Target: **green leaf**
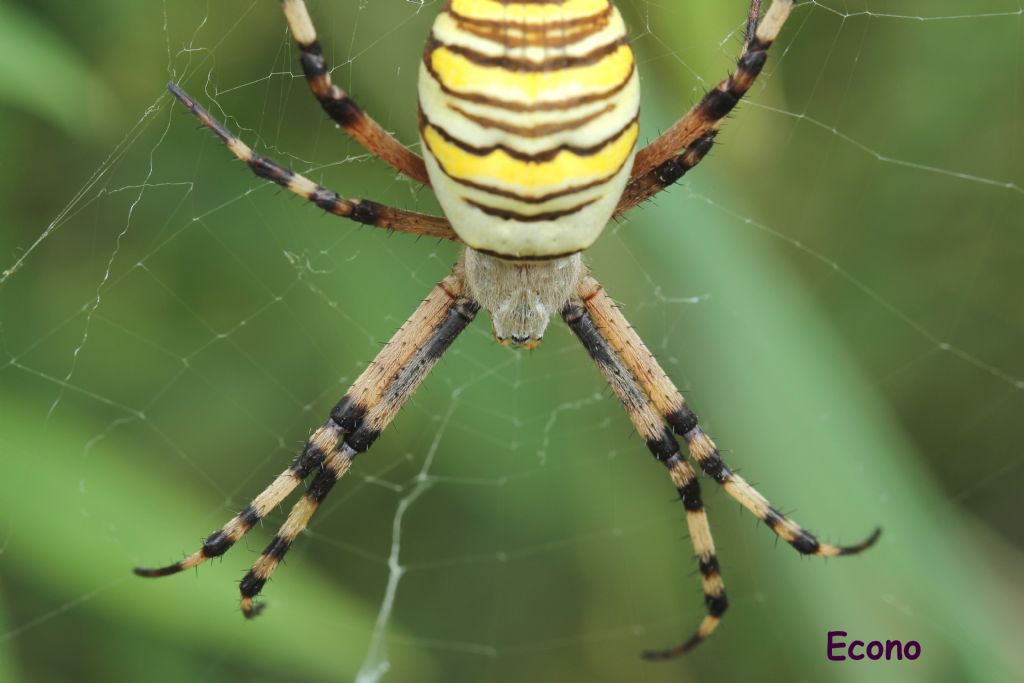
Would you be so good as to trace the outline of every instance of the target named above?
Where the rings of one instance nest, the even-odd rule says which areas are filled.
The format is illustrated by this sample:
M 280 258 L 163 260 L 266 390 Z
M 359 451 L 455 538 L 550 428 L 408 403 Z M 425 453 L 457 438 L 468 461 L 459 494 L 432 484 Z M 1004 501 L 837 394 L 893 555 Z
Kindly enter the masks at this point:
M 133 631 L 147 632 L 178 650 L 193 650 L 218 659 L 233 657 L 247 664 L 278 671 L 281 676 L 303 674 L 317 678 L 351 680 L 362 663 L 376 619 L 376 607 L 347 594 L 342 586 L 298 561 L 286 567 L 287 579 L 268 585 L 267 611 L 261 618 L 246 622 L 237 609 L 237 581 L 252 556 L 243 543 L 222 562 L 211 562 L 195 571 L 156 581 L 132 576 L 132 566 L 167 560 L 182 529 L 209 531 L 212 523 L 203 513 L 218 508 L 217 503 L 152 477 L 139 453 L 121 451 L 112 433 L 64 415 L 47 423 L 45 402 L 0 394 L 5 472 L 0 479 L 0 518 L 12 524 L 13 534 L 4 558 L 4 573 L 19 582 L 34 586 L 56 600 L 56 613 L 88 609 Z M 402 650 L 403 660 L 428 673 L 429 667 L 412 645 Z M 46 619 L 32 625 L 30 616 L 29 629 L 44 627 Z
M 70 135 L 83 139 L 94 136 L 95 129 L 105 127 L 112 111 L 110 93 L 88 64 L 65 43 L 62 38 L 30 13 L 21 11 L 9 3 L 0 3 L 0 100 L 25 109 Z
M 798 669 L 807 680 L 866 680 L 866 667 L 827 661 L 825 646 L 828 630 L 847 630 L 849 640 L 917 639 L 924 653 L 918 661 L 871 667 L 871 681 L 1021 680 L 1022 670 L 1009 636 L 1021 628 L 997 613 L 1004 577 L 978 559 L 988 554 L 955 506 L 951 506 L 811 296 L 781 259 L 778 240 L 746 223 L 743 203 L 709 165 L 694 183 L 714 201 L 679 187 L 646 208 L 597 251 L 594 269 L 662 360 L 672 360 L 669 370 L 723 450 L 724 458 L 779 507 L 828 541 L 853 542 L 867 536 L 876 524 L 884 529 L 879 545 L 859 556 L 824 560 L 801 557 L 760 524 L 734 526 L 737 505 L 708 478 L 701 479 L 726 583 L 735 601 L 716 635 L 686 662 L 691 669 L 709 675 L 723 670 L 714 652 L 743 650 L 744 658 L 728 663 L 729 678 L 791 676 Z M 680 642 L 696 628 L 702 609 L 693 594 L 700 582 L 691 573 L 688 541 L 651 552 L 650 563 L 659 569 L 675 566 L 662 581 L 677 604 L 675 624 L 643 636 L 642 645 L 658 647 Z M 638 571 L 633 556 L 622 551 L 586 560 L 607 570 L 594 578 L 594 595 L 616 596 L 618 581 Z M 631 316 L 633 305 L 649 296 L 652 285 L 669 297 L 689 293 L 703 298 L 685 307 L 664 303 Z M 621 253 L 630 253 L 630 267 L 641 262 L 654 282 L 619 269 Z M 655 343 L 666 334 L 666 321 L 672 322 L 670 344 Z M 765 661 L 777 661 L 777 673 L 763 671 Z M 677 536 L 685 529 L 680 511 Z

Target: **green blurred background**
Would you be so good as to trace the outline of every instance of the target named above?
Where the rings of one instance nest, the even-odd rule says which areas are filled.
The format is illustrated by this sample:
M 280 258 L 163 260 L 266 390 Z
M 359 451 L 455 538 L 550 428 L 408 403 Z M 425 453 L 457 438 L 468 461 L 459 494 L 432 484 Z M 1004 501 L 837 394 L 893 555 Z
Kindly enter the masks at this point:
M 784 509 L 829 540 L 853 541 L 880 523 L 886 532 L 870 554 L 825 562 L 799 558 L 708 481 L 704 488 L 732 606 L 716 636 L 686 659 L 657 666 L 640 661 L 638 651 L 680 641 L 697 626 L 703 605 L 679 502 L 583 352 L 558 324 L 538 352 L 518 353 L 494 345 L 482 315 L 349 478 L 337 488 L 266 590 L 264 617 L 246 623 L 237 612 L 237 581 L 283 518 L 283 510 L 222 560 L 185 575 L 152 582 L 130 576 L 131 566 L 170 562 L 190 550 L 269 481 L 458 253 L 454 246 L 366 229 L 330 217 L 255 180 L 163 92 L 172 76 L 252 144 L 344 193 L 433 212 L 430 194 L 395 175 L 333 129 L 308 94 L 275 1 L 0 2 L 0 269 L 17 269 L 0 286 L 0 681 L 346 681 L 386 669 L 385 681 L 1024 681 L 1021 499 L 1024 379 L 1024 11 L 1019 0 L 823 0 L 798 7 L 749 103 L 732 119 L 710 159 L 682 185 L 608 230 L 588 256 L 595 270 L 687 395 L 730 461 Z M 422 43 L 439 2 L 314 0 L 309 3 L 339 82 L 405 143 L 415 141 L 415 74 Z M 654 136 L 726 73 L 738 48 L 743 0 L 623 1 L 645 76 L 645 135 Z M 918 662 L 827 662 L 824 642 L 830 629 L 863 639 L 917 639 L 924 650 Z M 392 552 L 403 570 L 391 612 L 378 629 Z

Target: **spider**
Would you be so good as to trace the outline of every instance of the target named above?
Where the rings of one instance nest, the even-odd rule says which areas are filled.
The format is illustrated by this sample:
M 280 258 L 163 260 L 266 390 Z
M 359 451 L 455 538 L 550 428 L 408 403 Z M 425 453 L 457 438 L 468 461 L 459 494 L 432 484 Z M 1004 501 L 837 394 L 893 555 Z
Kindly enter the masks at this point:
M 413 180 L 433 188 L 446 218 L 425 215 L 344 197 L 253 151 L 172 81 L 168 89 L 256 175 L 284 187 L 330 213 L 384 229 L 460 242 L 466 245 L 450 273 L 430 293 L 308 439 L 299 455 L 262 493 L 186 558 L 163 568 L 134 570 L 143 577 L 168 576 L 224 554 L 307 478 L 313 479 L 276 535 L 240 583 L 241 609 L 250 618 L 262 608 L 253 601 L 334 485 L 370 447 L 453 342 L 483 308 L 490 312 L 494 336 L 500 344 L 535 349 L 553 315 L 559 314 L 594 361 L 657 461 L 666 468 L 683 506 L 702 581 L 707 612 L 695 633 L 676 647 L 643 653 L 647 659 L 668 659 L 692 650 L 717 628 L 728 603 L 696 473 L 675 437 L 683 437 L 692 462 L 801 554 L 827 557 L 860 553 L 876 542 L 880 529 L 855 546 L 825 544 L 782 513 L 729 467 L 665 372 L 581 258 L 608 222 L 678 181 L 707 155 L 724 120 L 754 83 L 795 2 L 775 0 L 761 18 L 760 0 L 751 0 L 743 48 L 734 71 L 662 135 L 638 152 L 639 78 L 622 17 L 611 0 L 447 0 L 433 24 L 419 72 L 419 127 L 423 158 L 406 148 L 370 117 L 333 81 L 304 0 L 282 0 L 283 12 L 301 54 L 301 64 L 310 89 L 328 115 L 365 148 Z

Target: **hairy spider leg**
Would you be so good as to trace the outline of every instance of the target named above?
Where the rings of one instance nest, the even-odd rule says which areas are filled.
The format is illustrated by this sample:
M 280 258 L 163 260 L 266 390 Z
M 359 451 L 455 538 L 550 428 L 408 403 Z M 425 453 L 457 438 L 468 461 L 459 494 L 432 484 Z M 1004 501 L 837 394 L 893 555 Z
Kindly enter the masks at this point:
M 621 357 L 627 368 L 637 377 L 665 420 L 677 434 L 686 440 L 690 454 L 705 473 L 719 484 L 744 507 L 760 519 L 778 535 L 802 554 L 830 557 L 858 553 L 873 545 L 880 535 L 880 529 L 876 529 L 862 542 L 847 546 L 824 543 L 771 505 L 764 496 L 726 465 L 713 441 L 700 427 L 698 418 L 686 403 L 682 395 L 597 280 L 589 276 L 582 281 L 578 294 L 602 335 Z
M 608 340 L 603 337 L 587 309 L 580 302 L 570 301 L 563 310 L 562 316 L 589 354 L 624 407 L 630 419 L 655 458 L 667 468 L 685 511 L 691 541 L 696 555 L 701 576 L 707 613 L 695 633 L 681 645 L 670 650 L 645 652 L 643 656 L 648 659 L 666 659 L 683 654 L 694 648 L 715 630 L 728 606 L 724 584 L 698 482 L 694 470 L 681 453 L 679 445 L 643 387 Z
M 300 62 L 310 90 L 330 117 L 354 139 L 367 150 L 405 175 L 422 184 L 431 185 L 423 159 L 414 153 L 385 130 L 358 105 L 347 93 L 332 82 L 329 69 L 307 8 L 303 0 L 282 0 L 282 8 L 293 37 L 300 50 Z
M 736 71 L 706 94 L 700 102 L 664 133 L 638 152 L 630 180 L 616 208 L 615 215 L 620 216 L 679 180 L 708 154 L 725 119 L 748 92 L 761 72 L 767 59 L 769 49 L 777 38 L 793 8 L 793 0 L 775 0 L 746 44 L 737 64 Z M 751 7 L 751 19 L 757 17 Z
M 198 565 L 210 558 L 222 555 L 273 508 L 279 504 L 311 473 L 318 472 L 304 495 L 294 506 L 283 526 L 243 580 L 241 586 L 243 612 L 249 617 L 257 613 L 253 601 L 295 539 L 332 487 L 350 468 L 355 457 L 369 448 L 455 339 L 474 318 L 479 305 L 463 293 L 464 283 L 461 261 L 446 279 L 437 285 L 356 381 L 333 410 L 327 422 L 314 432 L 293 464 L 281 474 L 241 512 L 208 538 L 200 549 L 178 562 L 158 569 L 135 569 L 136 574 L 149 577 L 166 576 Z
M 270 181 L 311 202 L 326 212 L 364 224 L 417 235 L 459 241 L 457 236 L 446 219 L 388 207 L 368 200 L 345 199 L 336 192 L 320 185 L 265 156 L 257 154 L 247 145 L 233 134 L 176 84 L 172 82 L 168 84 L 169 91 L 224 143 L 235 156 L 246 164 L 255 175 Z

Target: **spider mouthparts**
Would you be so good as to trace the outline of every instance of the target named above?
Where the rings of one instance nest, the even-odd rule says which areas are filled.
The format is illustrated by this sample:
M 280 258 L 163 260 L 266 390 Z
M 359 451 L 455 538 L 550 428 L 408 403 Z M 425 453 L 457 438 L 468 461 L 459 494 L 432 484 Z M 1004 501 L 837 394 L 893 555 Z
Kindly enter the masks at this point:
M 495 339 L 501 346 L 526 350 L 536 350 L 541 344 L 543 338 L 521 337 L 517 336 L 507 337 L 500 337 L 494 332 Z

